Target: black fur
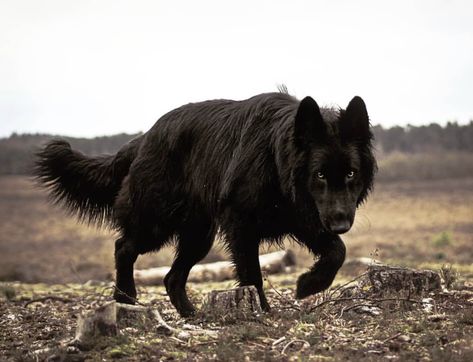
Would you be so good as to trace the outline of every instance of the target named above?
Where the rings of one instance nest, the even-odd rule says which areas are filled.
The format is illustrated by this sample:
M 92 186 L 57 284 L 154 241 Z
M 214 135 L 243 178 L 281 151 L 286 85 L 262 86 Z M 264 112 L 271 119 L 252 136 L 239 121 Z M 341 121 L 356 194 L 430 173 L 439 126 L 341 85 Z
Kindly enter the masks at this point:
M 38 182 L 48 188 L 53 202 L 63 202 L 70 212 L 78 215 L 80 219 L 101 224 L 112 219 L 112 208 L 123 179 L 127 174 L 130 166 L 135 157 L 140 141 L 140 136 L 125 146 L 114 156 L 103 156 L 94 158 L 88 157 L 76 151 L 72 150 L 68 142 L 58 139 L 50 141 L 43 149 L 36 153 L 36 160 L 33 172 Z
M 371 147 L 372 136 L 366 108 L 361 98 L 355 97 L 345 110 L 321 109 L 311 97 L 299 101 L 285 93 L 260 94 L 245 101 L 217 100 L 185 105 L 166 114 L 144 135 L 128 144 L 113 157 L 89 158 L 74 151 L 64 141 L 54 141 L 38 154 L 36 174 L 50 189 L 55 200 L 62 201 L 80 216 L 95 221 L 107 220 L 122 233 L 115 249 L 117 276 L 116 301 L 133 303 L 136 297 L 132 266 L 139 254 L 159 249 L 169 241 L 177 244 L 175 261 L 164 282 L 172 303 L 183 317 L 192 313 L 194 309 L 186 294 L 185 285 L 190 268 L 207 254 L 217 233 L 221 234 L 235 264 L 237 277 L 241 285 L 256 285 L 264 310 L 270 309 L 263 292 L 257 249 L 262 241 L 278 243 L 288 234 L 319 257 L 312 269 L 300 277 L 297 284 L 297 297 L 302 298 L 328 288 L 345 258 L 345 247 L 338 234 L 345 232 L 351 227 L 356 207 L 364 201 L 372 187 L 376 166 Z

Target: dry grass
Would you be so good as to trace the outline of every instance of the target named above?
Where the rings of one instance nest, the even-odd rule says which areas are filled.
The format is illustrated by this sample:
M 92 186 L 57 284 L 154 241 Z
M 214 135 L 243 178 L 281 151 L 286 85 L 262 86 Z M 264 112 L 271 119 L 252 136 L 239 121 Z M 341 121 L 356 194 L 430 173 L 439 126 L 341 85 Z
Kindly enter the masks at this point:
M 379 170 L 377 177 L 378 181 L 400 181 L 439 180 L 443 180 L 451 178 L 467 178 L 473 176 L 473 155 L 471 152 L 449 151 L 442 151 L 411 153 L 405 153 L 396 151 L 387 154 L 379 153 L 377 155 Z
M 376 258 L 412 265 L 436 263 L 470 264 L 473 257 L 473 177 L 455 180 L 419 181 L 378 184 L 374 193 L 366 205 L 360 208 L 353 229 L 343 237 L 347 245 L 349 257 L 368 256 L 378 249 Z M 0 177 L 0 276 L 0 280 L 20 280 L 30 282 L 81 282 L 91 279 L 111 279 L 113 270 L 113 242 L 115 237 L 112 231 L 101 230 L 78 223 L 75 219 L 66 215 L 63 209 L 47 204 L 44 191 L 35 189 L 27 178 L 15 176 Z M 172 259 L 172 249 L 168 248 L 158 253 L 140 257 L 136 266 L 141 268 L 153 265 L 168 265 Z M 308 265 L 313 261 L 305 250 L 297 250 L 302 265 Z M 218 245 L 205 260 L 209 261 L 224 257 Z
M 473 240 L 473 179 L 404 182 L 388 184 L 379 184 L 368 203 L 359 209 L 353 230 L 344 237 L 348 247 L 349 254 L 353 256 L 365 256 L 377 249 L 379 254 L 378 258 L 403 261 L 409 263 L 423 263 L 431 261 L 442 261 L 451 263 L 468 264 L 473 260 L 473 251 L 471 247 Z M 438 241 L 443 235 L 443 242 Z

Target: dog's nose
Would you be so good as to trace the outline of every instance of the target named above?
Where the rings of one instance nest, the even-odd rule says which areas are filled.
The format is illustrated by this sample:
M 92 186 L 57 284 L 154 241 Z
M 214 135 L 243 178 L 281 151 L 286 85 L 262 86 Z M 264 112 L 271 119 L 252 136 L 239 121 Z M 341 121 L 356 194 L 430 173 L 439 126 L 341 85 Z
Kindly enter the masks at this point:
M 339 210 L 339 211 L 334 213 L 329 220 L 329 227 L 330 231 L 336 234 L 342 234 L 346 232 L 351 228 L 351 224 L 349 215 L 343 211 Z
M 340 221 L 332 222 L 330 225 L 330 231 L 336 234 L 342 234 L 348 231 L 351 227 L 351 225 L 349 221 L 347 220 L 342 220 Z

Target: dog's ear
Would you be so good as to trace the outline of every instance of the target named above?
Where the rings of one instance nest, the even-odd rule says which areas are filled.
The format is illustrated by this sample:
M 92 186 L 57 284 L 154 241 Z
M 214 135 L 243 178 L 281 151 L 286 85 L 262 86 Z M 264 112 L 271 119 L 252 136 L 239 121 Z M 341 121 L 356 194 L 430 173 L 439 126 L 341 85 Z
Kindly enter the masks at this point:
M 342 138 L 349 141 L 368 142 L 371 138 L 370 126 L 368 113 L 364 102 L 361 97 L 355 96 L 349 103 L 345 111 L 342 113 L 340 121 L 340 133 Z
M 296 145 L 302 147 L 306 147 L 316 140 L 322 138 L 326 133 L 326 127 L 318 105 L 314 99 L 308 96 L 303 99 L 300 103 L 295 118 L 294 133 Z

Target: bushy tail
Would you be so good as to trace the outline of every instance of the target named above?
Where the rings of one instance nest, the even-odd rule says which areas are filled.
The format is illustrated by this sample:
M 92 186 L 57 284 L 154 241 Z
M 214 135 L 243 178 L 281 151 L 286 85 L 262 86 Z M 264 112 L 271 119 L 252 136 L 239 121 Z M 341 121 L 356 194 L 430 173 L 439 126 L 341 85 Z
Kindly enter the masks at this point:
M 63 140 L 53 140 L 37 153 L 33 172 L 38 182 L 49 190 L 50 196 L 53 202 L 64 204 L 71 213 L 78 215 L 80 219 L 100 225 L 107 221 L 112 221 L 112 209 L 114 201 L 120 189 L 122 181 L 128 173 L 129 168 L 136 155 L 142 136 L 131 141 L 126 145 L 115 155 L 111 156 L 89 157 L 77 151 L 72 150 L 70 144 Z

